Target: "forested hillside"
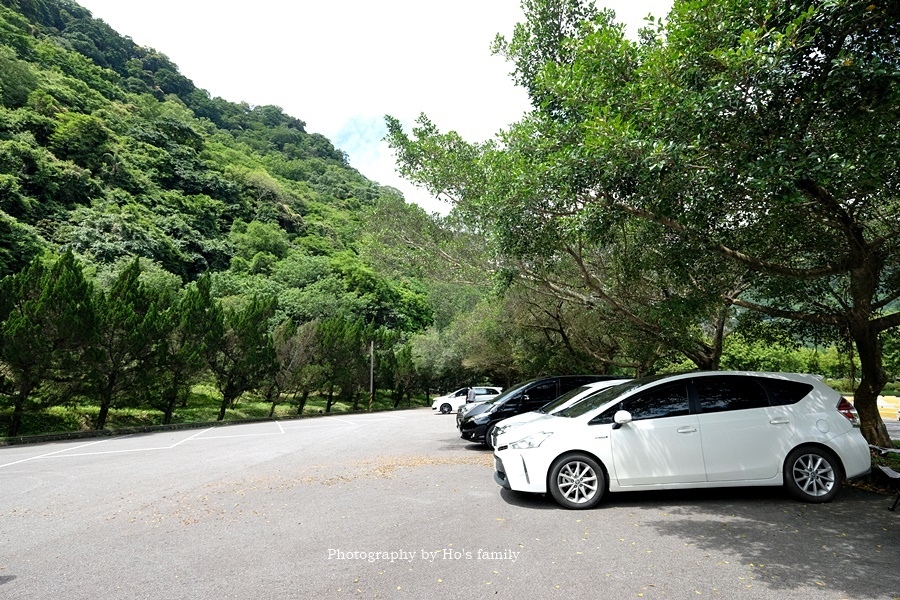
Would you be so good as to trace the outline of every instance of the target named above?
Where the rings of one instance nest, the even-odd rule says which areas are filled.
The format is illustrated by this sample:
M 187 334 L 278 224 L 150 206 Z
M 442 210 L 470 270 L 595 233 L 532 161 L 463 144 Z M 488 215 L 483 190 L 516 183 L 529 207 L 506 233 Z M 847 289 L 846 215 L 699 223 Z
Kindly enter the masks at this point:
M 14 406 L 13 435 L 25 411 L 81 397 L 106 407 L 149 402 L 134 395 L 139 380 L 145 390 L 161 385 L 161 355 L 180 352 L 171 341 L 179 335 L 195 355 L 206 351 L 206 360 L 194 363 L 176 388 L 183 395 L 200 370 L 219 368 L 218 385 L 229 407 L 243 391 L 259 388 L 274 368 L 272 339 L 255 340 L 268 348 L 239 374 L 226 371 L 241 359 L 222 345 L 239 328 L 238 321 L 255 318 L 262 334 L 270 336 L 279 322 L 330 324 L 319 335 L 345 336 L 358 352 L 367 328 L 395 341 L 430 324 L 432 318 L 423 287 L 409 278 L 385 278 L 362 261 L 356 248 L 360 226 L 380 199 L 402 202 L 396 191 L 366 179 L 348 164 L 346 156 L 322 135 L 306 132 L 304 123 L 275 106 L 248 106 L 213 97 L 195 86 L 162 52 L 138 46 L 69 0 L 1 0 L 0 17 L 0 279 L 5 277 L 0 315 L 3 326 L 3 389 Z M 219 339 L 191 339 L 178 324 L 185 318 L 184 297 L 205 274 L 207 308 L 221 309 Z M 326 383 L 349 399 L 361 384 L 335 371 Z M 50 314 L 52 308 L 81 301 L 92 309 L 77 319 L 71 314 Z M 117 332 L 135 332 L 138 321 L 147 329 L 126 348 L 109 346 L 122 343 Z M 77 322 L 83 327 L 63 341 L 56 327 Z M 103 428 L 105 412 L 94 425 Z

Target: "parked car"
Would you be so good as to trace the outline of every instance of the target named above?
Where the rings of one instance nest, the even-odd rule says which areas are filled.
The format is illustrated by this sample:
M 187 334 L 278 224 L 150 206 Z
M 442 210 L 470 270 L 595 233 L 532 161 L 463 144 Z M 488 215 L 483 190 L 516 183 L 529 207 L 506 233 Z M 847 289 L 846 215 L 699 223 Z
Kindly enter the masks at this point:
M 595 381 L 625 379 L 620 377 L 597 375 L 569 375 L 543 377 L 523 382 L 509 389 L 492 401 L 484 403 L 458 415 L 457 419 L 461 437 L 467 440 L 489 444 L 491 439 L 490 435 L 496 424 L 506 418 L 537 409 L 570 390 Z
M 609 379 L 590 383 L 569 391 L 550 402 L 532 411 L 513 416 L 500 421 L 492 430 L 490 438 L 490 447 L 495 447 L 496 439 L 499 435 L 505 433 L 515 427 L 544 417 L 555 413 L 590 397 L 601 390 L 630 381 L 629 379 Z
M 465 387 L 443 396 L 436 397 L 433 402 L 432 407 L 433 411 L 438 411 L 442 414 L 447 414 L 458 411 L 461 405 L 466 404 L 468 391 L 471 388 Z M 502 392 L 501 388 L 495 387 L 473 387 L 475 400 L 472 404 L 483 402 L 497 397 Z
M 507 389 L 496 398 L 477 404 L 468 404 L 461 406 L 456 415 L 456 423 L 457 429 L 460 429 L 461 424 L 468 412 L 476 407 L 481 407 L 478 411 L 488 410 L 493 403 L 504 400 L 508 397 L 517 393 L 519 389 L 531 382 L 529 380 L 524 382 L 520 382 Z
M 578 509 L 596 506 L 607 492 L 743 486 L 785 486 L 790 494 L 804 502 L 827 502 L 840 491 L 843 479 L 859 477 L 871 471 L 869 447 L 860 432 L 856 409 L 841 395 L 814 377 L 796 374 L 735 372 L 701 372 L 636 379 L 600 392 L 557 413 L 513 429 L 498 437 L 494 457 L 496 482 L 506 488 L 522 492 L 549 493 L 561 506 Z

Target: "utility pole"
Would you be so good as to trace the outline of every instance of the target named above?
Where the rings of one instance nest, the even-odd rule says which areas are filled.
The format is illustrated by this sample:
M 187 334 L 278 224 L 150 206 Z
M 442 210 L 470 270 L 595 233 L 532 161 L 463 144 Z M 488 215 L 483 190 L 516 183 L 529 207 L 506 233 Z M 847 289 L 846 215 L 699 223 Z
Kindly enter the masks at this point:
M 370 413 L 373 407 L 375 390 L 374 389 L 374 341 L 370 341 L 370 388 L 369 409 Z

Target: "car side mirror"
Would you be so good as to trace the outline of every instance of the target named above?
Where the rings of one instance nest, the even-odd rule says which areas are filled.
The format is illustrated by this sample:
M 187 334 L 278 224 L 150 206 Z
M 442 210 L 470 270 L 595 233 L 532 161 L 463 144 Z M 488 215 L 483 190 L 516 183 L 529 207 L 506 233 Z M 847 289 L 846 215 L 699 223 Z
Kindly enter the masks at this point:
M 613 420 L 614 420 L 613 429 L 617 429 L 622 427 L 623 425 L 632 422 L 632 416 L 628 411 L 620 410 L 615 413 Z

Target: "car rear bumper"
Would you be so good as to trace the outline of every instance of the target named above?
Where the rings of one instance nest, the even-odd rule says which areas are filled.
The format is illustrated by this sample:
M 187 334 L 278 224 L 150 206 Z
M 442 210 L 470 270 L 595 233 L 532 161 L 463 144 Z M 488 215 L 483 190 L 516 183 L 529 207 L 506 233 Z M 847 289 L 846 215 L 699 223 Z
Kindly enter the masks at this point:
M 846 479 L 852 479 L 864 476 L 871 472 L 871 453 L 867 442 L 858 429 L 855 428 L 830 440 L 828 444 L 838 455 L 843 465 Z

